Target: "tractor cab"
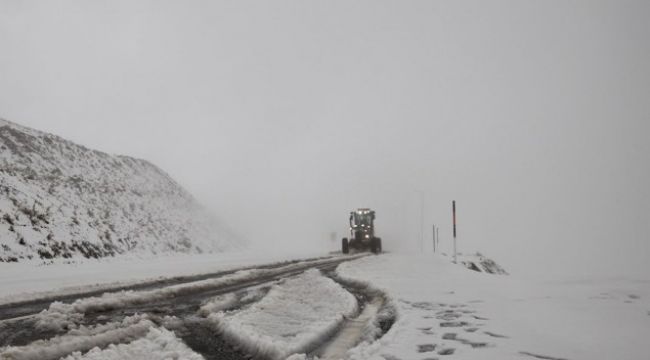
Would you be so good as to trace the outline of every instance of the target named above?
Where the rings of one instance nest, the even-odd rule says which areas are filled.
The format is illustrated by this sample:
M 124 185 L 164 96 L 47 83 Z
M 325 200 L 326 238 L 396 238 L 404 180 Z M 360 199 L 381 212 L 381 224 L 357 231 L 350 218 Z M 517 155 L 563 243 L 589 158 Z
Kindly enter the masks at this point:
M 350 229 L 363 230 L 372 229 L 374 224 L 375 215 L 374 211 L 367 209 L 359 209 L 350 213 Z

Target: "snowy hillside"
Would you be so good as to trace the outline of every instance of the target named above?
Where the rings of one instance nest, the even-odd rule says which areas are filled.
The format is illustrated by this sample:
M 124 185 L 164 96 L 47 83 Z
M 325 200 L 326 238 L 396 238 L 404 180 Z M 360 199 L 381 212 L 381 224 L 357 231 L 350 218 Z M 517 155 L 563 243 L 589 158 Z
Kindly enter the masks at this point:
M 195 199 L 159 168 L 146 161 L 123 156 L 114 156 L 86 148 L 56 136 L 37 131 L 0 119 L 0 262 L 13 262 L 25 259 L 43 259 L 80 257 L 95 258 L 130 253 L 143 253 L 154 254 L 172 252 L 196 253 L 222 251 L 238 245 L 233 236 L 218 226 L 214 221 L 197 203 Z

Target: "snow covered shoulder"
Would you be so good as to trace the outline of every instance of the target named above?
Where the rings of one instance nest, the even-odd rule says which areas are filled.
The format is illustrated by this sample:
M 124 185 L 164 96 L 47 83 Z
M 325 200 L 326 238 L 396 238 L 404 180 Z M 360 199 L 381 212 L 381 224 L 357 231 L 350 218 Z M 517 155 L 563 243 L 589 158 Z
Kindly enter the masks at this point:
M 541 282 L 519 279 L 514 276 L 495 276 L 484 272 L 470 271 L 462 264 L 452 264 L 448 259 L 436 256 L 387 254 L 341 264 L 337 270 L 340 277 L 368 282 L 383 290 L 398 307 L 398 318 L 392 328 L 378 341 L 360 345 L 349 352 L 349 359 L 407 359 L 444 358 L 449 355 L 459 359 L 548 359 L 552 360 L 635 359 L 647 358 L 647 338 L 650 333 L 650 283 L 649 279 L 607 280 L 594 279 L 566 282 Z

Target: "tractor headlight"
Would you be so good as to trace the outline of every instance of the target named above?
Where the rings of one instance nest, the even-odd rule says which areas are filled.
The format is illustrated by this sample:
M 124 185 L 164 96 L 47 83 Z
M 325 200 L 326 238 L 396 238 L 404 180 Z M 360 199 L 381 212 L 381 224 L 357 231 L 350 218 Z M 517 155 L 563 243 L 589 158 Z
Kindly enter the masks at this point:
M 369 234 L 367 234 L 366 233 L 365 238 L 369 238 Z

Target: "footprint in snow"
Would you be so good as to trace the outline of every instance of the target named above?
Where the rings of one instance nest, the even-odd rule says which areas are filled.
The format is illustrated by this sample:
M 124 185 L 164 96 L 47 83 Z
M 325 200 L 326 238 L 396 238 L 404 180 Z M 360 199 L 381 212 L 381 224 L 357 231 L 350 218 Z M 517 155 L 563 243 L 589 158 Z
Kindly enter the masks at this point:
M 508 338 L 508 336 L 495 333 L 488 331 L 484 331 L 485 334 L 492 337 L 499 338 Z
M 431 310 L 437 307 L 436 304 L 435 304 L 428 302 L 414 302 L 416 303 L 411 303 L 411 305 L 412 307 L 426 310 Z
M 470 325 L 470 324 L 464 321 L 445 321 L 447 322 L 442 322 L 440 323 L 440 327 L 462 327 Z
M 452 355 L 455 351 L 455 349 L 453 348 L 445 348 L 438 351 L 439 356 L 440 355 Z
M 436 346 L 435 344 L 420 344 L 422 345 L 418 345 L 418 352 L 421 353 L 427 352 L 431 352 L 435 350 Z
M 455 320 L 461 317 L 462 315 L 458 313 L 455 313 L 451 311 L 446 311 L 442 313 L 437 313 L 439 314 L 436 318 L 440 320 L 451 321 Z
M 520 351 L 520 354 L 525 355 L 539 359 L 544 360 L 566 360 L 568 359 L 555 357 L 550 356 L 537 354 L 524 351 Z
M 480 348 L 487 347 L 489 343 L 483 342 L 478 342 L 472 341 L 467 339 L 459 338 L 456 333 L 445 333 L 442 337 L 442 339 L 447 340 L 457 341 L 465 345 L 467 345 L 473 348 Z

